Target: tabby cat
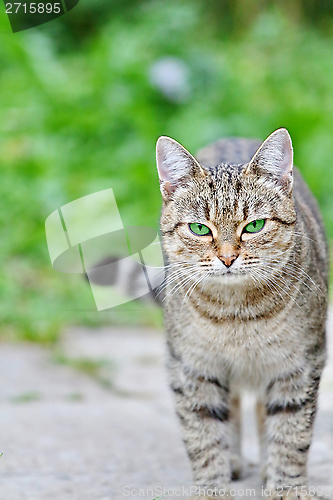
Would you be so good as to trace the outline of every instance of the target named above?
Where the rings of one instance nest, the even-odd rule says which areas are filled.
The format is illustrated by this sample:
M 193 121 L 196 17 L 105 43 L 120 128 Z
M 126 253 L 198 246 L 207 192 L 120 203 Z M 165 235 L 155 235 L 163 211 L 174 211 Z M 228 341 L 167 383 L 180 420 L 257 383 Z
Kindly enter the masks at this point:
M 161 224 L 163 247 L 167 261 L 167 275 L 163 301 L 168 350 L 168 370 L 184 440 L 191 463 L 196 484 L 208 488 L 228 489 L 229 482 L 241 473 L 239 396 L 245 388 L 256 391 L 262 454 L 267 488 L 271 489 L 273 498 L 284 498 L 290 489 L 289 497 L 297 498 L 301 487 L 306 491 L 306 463 L 312 436 L 319 382 L 325 361 L 325 325 L 327 309 L 328 256 L 322 221 L 315 201 L 297 169 L 293 167 L 293 151 L 290 136 L 286 129 L 279 129 L 269 136 L 261 146 L 257 141 L 241 139 L 223 139 L 201 150 L 196 159 L 180 144 L 168 137 L 160 137 L 157 144 L 157 164 L 163 201 Z M 306 493 L 303 498 L 314 498 Z

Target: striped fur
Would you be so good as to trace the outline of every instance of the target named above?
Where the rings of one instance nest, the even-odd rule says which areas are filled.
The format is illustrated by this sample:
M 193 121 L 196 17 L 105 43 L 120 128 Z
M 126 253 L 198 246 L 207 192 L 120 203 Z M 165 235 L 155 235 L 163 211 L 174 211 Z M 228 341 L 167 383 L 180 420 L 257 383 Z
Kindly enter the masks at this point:
M 168 266 L 163 301 L 168 350 L 168 370 L 184 440 L 196 482 L 199 486 L 227 488 L 232 476 L 239 476 L 241 464 L 240 449 L 239 397 L 244 389 L 249 388 L 257 393 L 264 466 L 267 488 L 306 485 L 306 465 L 316 407 L 319 382 L 325 359 L 325 326 L 327 303 L 328 258 L 324 231 L 317 205 L 297 169 L 292 167 L 292 148 L 288 131 L 282 128 L 271 135 L 261 146 L 257 141 L 241 139 L 223 139 L 200 151 L 196 159 L 174 140 L 160 137 L 157 147 L 157 161 L 163 199 L 161 226 L 164 250 Z M 265 226 L 260 232 L 249 235 L 242 232 L 246 224 L 256 219 L 266 219 Z M 205 224 L 211 229 L 212 235 L 197 236 L 191 232 L 188 225 L 195 222 Z M 226 259 L 235 259 L 230 266 L 225 265 Z

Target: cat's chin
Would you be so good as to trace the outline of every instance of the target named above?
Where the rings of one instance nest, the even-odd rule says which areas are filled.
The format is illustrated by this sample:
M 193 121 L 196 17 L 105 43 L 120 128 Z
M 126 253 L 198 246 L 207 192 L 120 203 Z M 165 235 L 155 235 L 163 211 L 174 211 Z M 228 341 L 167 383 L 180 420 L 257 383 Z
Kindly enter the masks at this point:
M 238 273 L 232 272 L 228 271 L 230 272 L 216 272 L 209 277 L 215 281 L 213 282 L 217 282 L 225 284 L 237 284 L 244 283 L 247 277 L 246 274 L 242 273 Z

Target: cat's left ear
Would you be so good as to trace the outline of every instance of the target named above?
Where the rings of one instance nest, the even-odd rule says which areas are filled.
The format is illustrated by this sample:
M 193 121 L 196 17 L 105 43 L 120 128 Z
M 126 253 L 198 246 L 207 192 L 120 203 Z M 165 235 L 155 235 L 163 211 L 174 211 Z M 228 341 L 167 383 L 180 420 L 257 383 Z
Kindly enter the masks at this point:
M 293 184 L 293 149 L 291 139 L 288 131 L 284 128 L 280 128 L 274 132 L 264 141 L 251 160 L 245 172 L 271 176 L 289 193 L 291 193 Z
M 182 185 L 186 185 L 187 181 L 195 176 L 206 176 L 205 172 L 197 161 L 183 146 L 173 139 L 162 135 L 157 141 L 156 150 L 156 154 L 157 168 L 159 176 L 161 191 L 163 198 L 169 198 L 176 189 Z

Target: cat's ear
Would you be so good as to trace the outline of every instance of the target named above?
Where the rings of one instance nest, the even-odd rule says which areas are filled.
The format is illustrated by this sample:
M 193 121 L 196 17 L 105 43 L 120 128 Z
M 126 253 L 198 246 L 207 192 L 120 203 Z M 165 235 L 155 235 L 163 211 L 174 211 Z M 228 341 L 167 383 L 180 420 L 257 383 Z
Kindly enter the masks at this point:
M 269 175 L 276 179 L 276 181 L 282 185 L 285 190 L 289 193 L 291 192 L 293 183 L 293 149 L 290 136 L 287 130 L 282 127 L 271 134 L 263 143 L 257 151 L 250 162 L 246 170 L 246 173 L 255 173 L 261 175 Z
M 190 178 L 197 175 L 202 176 L 206 175 L 202 168 L 195 158 L 181 145 L 176 141 L 166 136 L 162 136 L 157 140 L 156 151 L 156 158 L 162 196 L 165 198 L 169 198 L 172 193 L 181 185 L 185 185 Z

